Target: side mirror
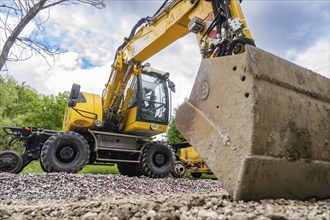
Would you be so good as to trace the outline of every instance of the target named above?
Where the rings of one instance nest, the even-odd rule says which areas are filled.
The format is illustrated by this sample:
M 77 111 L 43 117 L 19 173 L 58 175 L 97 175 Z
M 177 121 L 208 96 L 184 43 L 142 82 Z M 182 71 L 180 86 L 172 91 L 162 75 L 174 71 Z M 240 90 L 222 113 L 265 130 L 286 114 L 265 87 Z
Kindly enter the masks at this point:
M 174 82 L 172 82 L 172 81 L 168 79 L 167 82 L 168 80 L 168 87 L 169 87 L 171 91 L 175 93 L 176 91 Z
M 71 108 L 75 107 L 78 101 L 78 99 L 80 92 L 80 85 L 76 84 L 73 84 L 72 87 L 70 94 L 68 105 L 68 107 L 72 107 Z

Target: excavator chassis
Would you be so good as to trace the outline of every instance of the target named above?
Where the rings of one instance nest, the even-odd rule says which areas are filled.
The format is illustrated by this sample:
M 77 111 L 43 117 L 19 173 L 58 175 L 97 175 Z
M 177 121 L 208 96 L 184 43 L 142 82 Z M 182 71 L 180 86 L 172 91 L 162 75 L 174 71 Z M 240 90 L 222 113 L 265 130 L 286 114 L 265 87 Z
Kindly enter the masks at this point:
M 89 134 L 84 133 L 80 134 L 72 131 L 67 132 L 50 130 L 34 127 L 23 127 L 23 128 L 4 126 L 3 129 L 6 135 L 11 136 L 11 140 L 7 145 L 14 148 L 16 144 L 22 144 L 23 151 L 22 153 L 12 150 L 0 151 L 0 172 L 19 173 L 32 161 L 40 159 L 40 165 L 44 172 L 64 172 L 75 173 L 80 171 L 86 164 L 101 165 L 113 165 L 117 163 L 119 172 L 123 175 L 132 176 L 140 176 L 144 175 L 153 178 L 163 178 L 171 171 L 174 161 L 174 155 L 172 147 L 167 143 L 159 141 L 154 141 L 149 137 L 98 131 L 94 130 L 88 130 Z M 82 144 L 79 140 L 85 141 L 86 145 Z
M 324 77 L 257 48 L 250 46 L 246 46 L 246 51 L 238 55 L 203 60 L 196 79 L 188 102 L 179 108 L 176 118 L 177 128 L 196 149 L 224 187 L 232 195 L 234 200 L 258 200 L 266 198 L 307 199 L 312 198 L 323 199 L 330 197 L 330 80 Z

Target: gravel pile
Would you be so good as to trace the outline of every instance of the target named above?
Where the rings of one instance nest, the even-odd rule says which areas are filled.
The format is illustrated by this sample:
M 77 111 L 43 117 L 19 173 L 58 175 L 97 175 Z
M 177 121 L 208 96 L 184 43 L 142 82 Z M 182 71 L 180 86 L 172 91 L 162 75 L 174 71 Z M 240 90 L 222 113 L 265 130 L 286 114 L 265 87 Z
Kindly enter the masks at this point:
M 156 219 L 180 219 L 184 220 L 197 219 L 228 219 L 232 220 L 241 219 L 270 219 L 274 220 L 297 219 L 330 219 L 330 200 L 317 201 L 313 199 L 309 201 L 299 201 L 279 199 L 275 200 L 264 200 L 257 202 L 232 201 L 230 197 L 220 186 L 218 181 L 214 180 L 168 179 L 131 178 L 119 175 L 85 175 L 63 174 L 21 174 L 17 175 L 0 173 L 0 219 L 80 219 L 85 220 L 94 219 L 98 220 L 145 219 L 151 220 Z
M 33 174 L 17 174 L 0 173 L 0 200 L 15 199 L 45 199 L 58 200 L 81 196 L 90 197 L 101 197 L 103 198 L 121 195 L 156 195 L 184 193 L 206 193 L 223 191 L 218 180 L 204 179 L 198 179 L 194 180 L 190 179 L 178 179 L 168 178 L 158 179 L 130 177 L 119 175 L 102 175 L 80 174 L 53 173 Z

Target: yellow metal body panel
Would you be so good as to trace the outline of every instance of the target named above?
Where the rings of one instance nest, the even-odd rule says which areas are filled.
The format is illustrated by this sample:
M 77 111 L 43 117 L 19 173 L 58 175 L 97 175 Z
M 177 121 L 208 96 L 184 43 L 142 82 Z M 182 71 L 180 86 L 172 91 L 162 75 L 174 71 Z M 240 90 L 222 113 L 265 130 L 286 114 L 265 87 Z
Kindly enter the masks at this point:
M 82 92 L 82 94 L 87 102 L 78 102 L 75 108 L 73 109 L 69 107 L 66 107 L 63 122 L 63 124 L 62 131 L 81 130 L 88 129 L 95 126 L 94 125 L 95 120 L 99 120 L 102 121 L 102 103 L 101 98 L 99 95 Z M 80 112 L 81 114 L 77 113 Z M 86 116 L 88 117 L 83 117 Z
M 194 173 L 212 173 L 212 172 L 203 160 L 195 149 L 195 148 L 191 146 L 192 147 L 181 148 L 180 151 L 180 160 L 186 165 L 187 171 L 187 172 Z
M 132 107 L 134 108 L 130 108 L 128 111 L 128 112 L 125 125 L 124 128 L 124 130 L 129 126 L 135 122 L 136 122 L 137 111 L 137 107 Z
M 245 28 L 244 29 L 244 33 L 247 38 L 252 39 L 253 39 L 252 35 L 247 25 L 247 23 L 244 17 L 242 10 L 238 1 L 239 0 L 232 0 L 230 6 L 230 10 L 233 17 L 239 17 L 242 22 Z
M 167 132 L 167 126 L 165 125 L 157 124 L 146 122 L 136 121 L 124 128 L 123 133 L 133 134 L 138 135 L 142 135 L 148 137 L 149 137 L 163 133 Z M 155 127 L 155 129 L 151 129 L 151 125 L 153 124 Z
M 144 61 L 170 44 L 189 33 L 188 24 L 190 20 L 188 16 L 193 9 L 198 1 L 194 4 L 189 3 L 189 1 L 182 1 L 178 4 L 168 13 L 164 13 L 157 18 L 150 26 L 145 26 L 141 28 L 141 29 L 127 45 L 124 49 L 125 56 L 126 62 L 132 59 L 140 61 Z M 211 4 L 204 1 L 200 2 L 205 3 L 212 7 Z
M 147 137 L 156 135 L 167 132 L 168 128 L 168 126 L 164 125 L 146 122 L 136 121 L 137 109 L 137 107 L 134 107 L 130 109 L 129 108 L 125 126 L 123 129 L 123 133 L 124 133 L 147 136 Z
M 180 155 L 182 159 L 187 160 L 193 161 L 196 162 L 202 162 L 202 159 L 195 149 L 192 147 L 188 147 L 186 148 L 182 148 L 180 151 Z

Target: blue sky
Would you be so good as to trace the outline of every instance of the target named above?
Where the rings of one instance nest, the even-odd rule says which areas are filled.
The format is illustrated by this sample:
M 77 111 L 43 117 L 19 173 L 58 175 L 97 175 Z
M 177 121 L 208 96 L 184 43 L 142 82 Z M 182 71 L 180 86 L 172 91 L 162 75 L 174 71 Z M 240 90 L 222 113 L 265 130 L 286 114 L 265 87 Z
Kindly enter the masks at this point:
M 103 11 L 86 6 L 60 6 L 52 8 L 50 12 L 51 16 L 41 34 L 41 40 L 47 41 L 52 45 L 60 45 L 62 49 L 68 51 L 57 58 L 54 66 L 50 71 L 43 59 L 35 55 L 32 59 L 22 62 L 8 63 L 9 74 L 13 75 L 19 82 L 26 82 L 35 88 L 41 93 L 48 94 L 56 94 L 63 91 L 68 91 L 73 83 L 81 84 L 82 90 L 100 94 L 108 78 L 115 51 L 129 33 L 134 24 L 142 17 L 153 15 L 163 1 L 106 1 L 106 7 Z M 278 0 L 274 1 L 270 0 L 265 1 L 259 0 L 245 0 L 242 4 L 242 8 L 258 47 L 329 77 L 329 15 L 329 0 Z M 197 43 L 193 34 L 189 34 L 168 47 L 147 61 L 154 67 L 171 73 L 171 77 L 177 86 L 177 93 L 173 95 L 174 102 L 173 106 L 180 104 L 184 98 L 189 96 L 201 59 Z M 27 36 L 34 31 L 35 27 L 32 22 L 22 33 Z
M 246 1 L 243 6 L 250 8 L 249 4 L 260 9 L 254 13 L 248 9 L 245 13 L 257 42 L 260 47 L 267 47 L 267 50 L 284 57 L 289 50 L 293 50 L 303 52 L 307 50 L 321 40 L 325 40 L 329 41 L 329 1 L 325 0 L 303 1 L 290 0 L 286 1 Z

